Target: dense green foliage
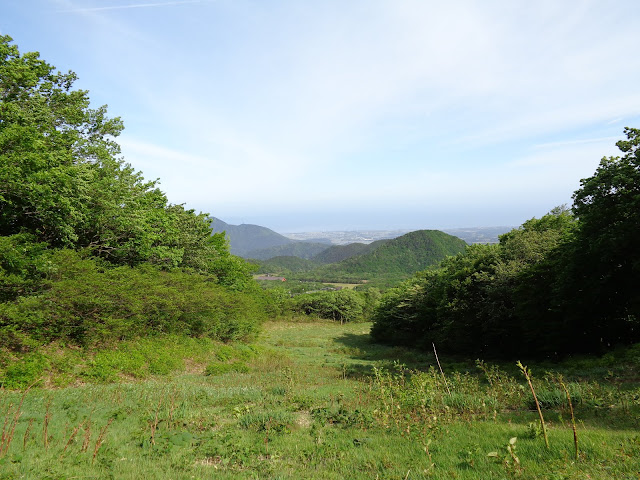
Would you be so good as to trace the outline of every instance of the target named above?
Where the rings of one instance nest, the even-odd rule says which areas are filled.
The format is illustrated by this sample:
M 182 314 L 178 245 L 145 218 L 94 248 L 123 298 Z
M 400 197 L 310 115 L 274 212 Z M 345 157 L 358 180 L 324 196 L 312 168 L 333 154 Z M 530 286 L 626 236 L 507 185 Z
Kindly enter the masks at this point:
M 357 292 L 353 290 L 344 289 L 342 290 L 333 290 L 307 293 L 293 297 L 290 303 L 289 307 L 293 312 L 319 318 L 337 321 L 341 323 L 368 320 L 370 314 L 379 299 L 379 292 L 374 289 L 361 292 Z
M 248 295 L 230 291 L 205 276 L 177 271 L 163 272 L 149 266 L 105 268 L 95 259 L 80 259 L 78 254 L 70 250 L 61 250 L 52 255 L 52 263 L 57 267 L 48 279 L 49 287 L 37 296 L 21 297 L 15 302 L 0 304 L 0 344 L 22 350 L 35 342 L 45 344 L 58 340 L 81 346 L 101 345 L 145 335 L 182 334 L 199 337 L 206 336 L 223 340 L 235 340 L 255 333 L 262 314 L 260 305 Z
M 624 155 L 620 157 L 603 158 L 594 175 L 581 181 L 581 187 L 575 192 L 573 210 L 579 221 L 579 226 L 569 251 L 565 255 L 569 260 L 569 265 L 562 278 L 562 283 L 566 288 L 560 291 L 566 302 L 565 313 L 578 330 L 584 327 L 595 332 L 609 343 L 640 340 L 640 254 L 638 248 L 640 244 L 640 129 L 625 128 L 627 139 L 616 143 Z
M 367 254 L 376 249 L 388 241 L 389 240 L 378 240 L 368 244 L 358 243 L 353 243 L 345 245 L 334 245 L 325 250 L 314 257 L 313 260 L 319 263 L 328 264 L 341 262 L 349 258 Z
M 433 342 L 446 351 L 476 356 L 495 357 L 562 355 L 572 352 L 601 351 L 619 343 L 630 343 L 640 340 L 640 297 L 637 286 L 640 281 L 640 256 L 636 247 L 640 241 L 640 166 L 638 145 L 640 130 L 626 129 L 628 140 L 617 143 L 626 156 L 602 159 L 596 174 L 581 182 L 581 187 L 574 195 L 573 215 L 560 208 L 539 219 L 533 219 L 501 237 L 499 245 L 474 245 L 463 254 L 443 262 L 438 270 L 423 272 L 388 293 L 376 313 L 372 334 L 378 341 L 418 345 L 428 349 Z
M 0 185 L 0 235 L 4 237 L 28 233 L 51 248 L 87 249 L 91 254 L 119 265 L 136 265 L 147 262 L 166 268 L 183 267 L 224 276 L 230 261 L 223 235 L 211 236 L 208 217 L 177 205 L 169 205 L 163 193 L 117 156 L 120 151 L 115 139 L 122 129 L 121 120 L 107 118 L 106 106 L 91 110 L 87 91 L 72 89 L 76 75 L 58 73 L 35 53 L 20 54 L 16 46 L 10 44 L 10 37 L 0 37 Z
M 420 341 L 425 347 L 434 342 L 447 351 L 467 352 L 482 356 L 508 355 L 525 350 L 534 350 L 545 347 L 547 339 L 538 335 L 525 334 L 526 328 L 538 330 L 538 318 L 531 318 L 531 326 L 515 319 L 522 313 L 520 298 L 528 294 L 526 282 L 545 258 L 573 228 L 573 219 L 567 211 L 560 210 L 539 220 L 531 219 L 520 228 L 502 236 L 499 245 L 472 245 L 462 254 L 445 260 L 438 269 L 423 272 L 392 290 L 384 297 L 375 317 L 375 325 L 372 333 L 377 340 L 413 344 Z M 523 335 L 531 345 L 522 345 Z
M 316 243 L 300 241 L 295 241 L 294 243 L 290 243 L 283 245 L 278 245 L 262 249 L 249 251 L 245 256 L 247 258 L 262 260 L 267 260 L 274 257 L 289 256 L 294 256 L 305 259 L 312 259 L 317 255 L 329 248 L 329 245 L 322 243 Z
M 318 265 L 315 261 L 302 258 L 295 256 L 279 256 L 264 260 L 254 260 L 257 265 L 259 266 L 258 273 L 268 273 L 282 275 L 286 275 L 293 272 L 303 272 L 312 270 L 318 267 Z
M 230 254 L 224 234 L 212 234 L 208 216 L 168 203 L 166 196 L 119 157 L 119 147 L 115 140 L 122 129 L 122 121 L 107 117 L 106 106 L 90 109 L 88 92 L 74 89 L 75 73 L 60 74 L 35 53 L 21 54 L 8 36 L 0 36 L 0 349 L 28 352 L 54 340 L 86 347 L 144 335 L 180 334 L 232 340 L 253 334 L 264 315 L 264 297 L 251 278 L 252 265 Z

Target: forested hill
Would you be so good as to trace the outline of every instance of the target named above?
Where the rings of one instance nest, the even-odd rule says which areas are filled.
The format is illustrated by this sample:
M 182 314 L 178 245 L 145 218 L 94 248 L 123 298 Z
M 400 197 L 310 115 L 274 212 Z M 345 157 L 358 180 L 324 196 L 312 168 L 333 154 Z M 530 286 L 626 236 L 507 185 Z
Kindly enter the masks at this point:
M 256 225 L 249 224 L 233 225 L 228 224 L 218 218 L 212 217 L 211 227 L 213 233 L 218 233 L 225 232 L 230 244 L 230 250 L 232 254 L 244 257 L 252 251 L 271 247 L 292 244 L 296 242 L 268 228 Z
M 257 250 L 252 250 L 245 255 L 245 258 L 261 260 L 268 260 L 277 257 L 287 256 L 310 260 L 330 247 L 329 244 L 298 241 L 294 241 L 294 243 L 283 245 L 279 245 Z
M 345 245 L 334 245 L 323 251 L 314 257 L 313 260 L 319 263 L 326 264 L 337 263 L 352 257 L 364 255 L 373 251 L 388 241 L 388 239 L 381 240 L 378 240 L 368 244 L 360 243 L 353 243 Z
M 232 254 L 246 258 L 264 260 L 279 256 L 294 256 L 309 259 L 313 257 L 329 247 L 329 244 L 315 243 L 290 239 L 266 227 L 251 224 L 231 225 L 219 219 L 211 217 L 212 233 L 220 233 L 225 232 L 230 245 L 230 250 Z
M 439 262 L 448 256 L 452 256 L 464 251 L 467 245 L 463 240 L 440 231 L 434 230 L 418 230 L 387 241 L 371 252 L 366 254 L 349 258 L 341 262 L 326 266 L 324 271 L 345 273 L 350 275 L 357 274 L 365 276 L 370 274 L 383 275 L 409 275 Z

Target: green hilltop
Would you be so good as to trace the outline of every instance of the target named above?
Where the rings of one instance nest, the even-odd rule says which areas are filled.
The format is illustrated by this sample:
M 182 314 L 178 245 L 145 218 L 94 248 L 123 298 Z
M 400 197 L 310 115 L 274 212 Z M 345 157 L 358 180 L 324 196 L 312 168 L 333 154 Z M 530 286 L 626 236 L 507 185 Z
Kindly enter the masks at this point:
M 322 264 L 330 264 L 340 262 L 352 257 L 365 255 L 373 251 L 389 240 L 385 239 L 383 240 L 378 240 L 368 244 L 362 243 L 353 243 L 345 245 L 334 245 L 323 251 L 314 257 L 313 260 Z
M 352 257 L 335 264 L 325 267 L 327 272 L 346 273 L 352 275 L 360 275 L 364 277 L 368 275 L 410 275 L 418 271 L 423 270 L 439 262 L 448 256 L 452 256 L 462 252 L 468 245 L 461 239 L 437 230 L 419 230 L 385 242 L 380 245 L 372 251 L 363 255 Z

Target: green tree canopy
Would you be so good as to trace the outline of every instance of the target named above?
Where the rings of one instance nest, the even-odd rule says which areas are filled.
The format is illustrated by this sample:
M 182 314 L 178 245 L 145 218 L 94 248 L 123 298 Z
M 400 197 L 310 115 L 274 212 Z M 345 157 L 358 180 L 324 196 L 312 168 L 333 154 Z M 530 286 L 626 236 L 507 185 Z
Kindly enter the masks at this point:
M 625 128 L 626 140 L 617 141 L 617 146 L 625 154 L 620 157 L 606 157 L 602 159 L 594 175 L 581 181 L 581 187 L 575 192 L 573 210 L 579 222 L 572 262 L 564 278 L 565 285 L 573 291 L 565 295 L 573 299 L 568 308 L 577 327 L 588 325 L 599 330 L 601 338 L 612 343 L 628 336 L 630 331 L 636 331 L 635 338 L 640 338 L 640 256 L 638 248 L 640 244 L 640 129 Z
M 166 268 L 180 267 L 215 275 L 225 284 L 236 287 L 248 284 L 251 266 L 229 255 L 228 245 L 221 235 L 211 235 L 210 220 L 206 214 L 198 214 L 179 205 L 168 204 L 167 198 L 157 187 L 157 181 L 147 181 L 119 156 L 120 151 L 116 138 L 124 128 L 119 118 L 108 118 L 106 105 L 92 110 L 87 91 L 72 89 L 77 76 L 73 72 L 61 73 L 41 59 L 37 52 L 21 54 L 9 36 L 0 36 L 0 205 L 0 236 L 28 234 L 54 248 L 85 249 L 115 265 L 134 265 L 149 263 Z

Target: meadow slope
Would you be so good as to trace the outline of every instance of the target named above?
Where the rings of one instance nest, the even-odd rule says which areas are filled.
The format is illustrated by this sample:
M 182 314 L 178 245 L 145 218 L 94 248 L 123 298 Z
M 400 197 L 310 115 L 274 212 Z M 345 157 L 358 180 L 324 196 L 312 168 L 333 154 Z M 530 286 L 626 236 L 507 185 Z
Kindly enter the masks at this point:
M 5 425 L 0 453 L 0 479 L 29 478 L 206 479 L 278 479 L 414 479 L 425 478 L 490 479 L 519 478 L 588 479 L 637 479 L 640 470 L 639 401 L 637 379 L 618 362 L 600 383 L 576 379 L 597 373 L 588 360 L 561 366 L 574 381 L 568 383 L 576 409 L 579 452 L 576 461 L 569 412 L 551 377 L 537 380 L 536 386 L 544 406 L 551 448 L 545 449 L 525 380 L 488 365 L 483 365 L 486 375 L 472 366 L 445 362 L 446 386 L 430 355 L 422 356 L 406 349 L 381 346 L 369 343 L 370 324 L 300 323 L 268 323 L 261 338 L 253 345 L 220 345 L 207 356 L 195 359 L 180 373 L 143 380 L 123 378 L 116 384 L 89 384 L 57 389 L 32 389 L 25 393 L 0 391 L 0 410 Z M 399 366 L 421 367 L 422 373 Z

